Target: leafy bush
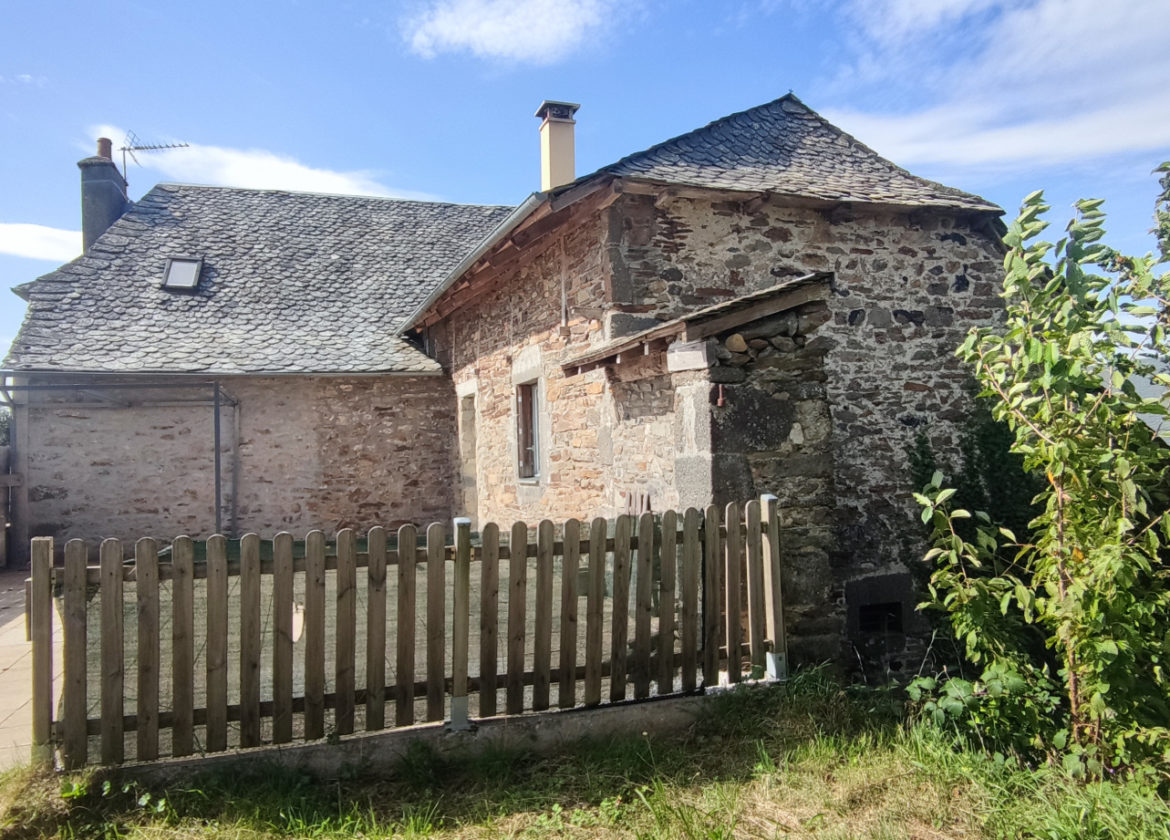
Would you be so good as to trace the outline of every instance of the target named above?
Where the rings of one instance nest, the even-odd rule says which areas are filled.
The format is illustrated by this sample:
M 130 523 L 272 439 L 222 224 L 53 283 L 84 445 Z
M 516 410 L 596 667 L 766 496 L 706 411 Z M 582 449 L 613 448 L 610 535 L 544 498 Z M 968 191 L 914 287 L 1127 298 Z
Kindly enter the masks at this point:
M 1170 255 L 1170 174 L 1165 174 L 1156 210 L 1159 256 L 1129 257 L 1105 245 L 1101 201 L 1080 201 L 1066 236 L 1055 245 L 1038 240 L 1047 208 L 1040 193 L 1029 195 L 1006 237 L 1004 300 L 1008 318 L 1002 330 L 974 329 L 958 353 L 971 366 L 996 419 L 1006 423 L 1012 434 L 1011 451 L 1046 481 L 1036 499 L 1041 508 L 1024 533 L 956 504 L 959 490 L 944 487 L 940 472 L 917 498 L 934 535 L 929 606 L 945 612 L 970 661 L 983 669 L 974 682 L 921 680 L 913 690 L 936 719 L 953 719 L 999 745 L 1062 756 L 1068 770 L 1095 773 L 1149 759 L 1170 769 L 1170 678 L 1165 665 L 1170 653 L 1170 450 L 1143 419 L 1167 416 L 1167 400 L 1140 396 L 1133 383 L 1141 377 L 1170 390 L 1170 377 L 1158 369 L 1167 356 L 1170 321 L 1170 274 L 1155 271 Z M 1031 650 L 1022 624 L 1040 631 L 1048 653 Z

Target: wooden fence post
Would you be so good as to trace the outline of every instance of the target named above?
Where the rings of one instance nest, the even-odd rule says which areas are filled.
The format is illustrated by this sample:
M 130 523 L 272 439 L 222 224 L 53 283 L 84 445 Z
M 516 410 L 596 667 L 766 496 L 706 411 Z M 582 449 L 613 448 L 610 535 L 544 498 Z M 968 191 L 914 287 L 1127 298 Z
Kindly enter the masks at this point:
M 38 537 L 31 540 L 31 596 L 30 613 L 32 649 L 32 761 L 36 764 L 51 765 L 53 753 L 51 741 L 52 701 L 52 587 L 51 582 L 54 542 L 51 537 Z
M 455 561 L 453 589 L 452 646 L 452 667 L 453 671 L 450 728 L 457 731 L 470 729 L 468 710 L 468 684 L 470 613 L 470 576 L 471 554 L 470 519 L 463 517 L 454 518 L 455 542 Z
M 787 651 L 780 563 L 780 525 L 778 499 L 775 495 L 767 494 L 761 496 L 762 515 L 764 528 L 764 578 L 766 633 L 772 647 L 767 658 L 767 673 L 770 678 L 778 680 L 787 680 Z

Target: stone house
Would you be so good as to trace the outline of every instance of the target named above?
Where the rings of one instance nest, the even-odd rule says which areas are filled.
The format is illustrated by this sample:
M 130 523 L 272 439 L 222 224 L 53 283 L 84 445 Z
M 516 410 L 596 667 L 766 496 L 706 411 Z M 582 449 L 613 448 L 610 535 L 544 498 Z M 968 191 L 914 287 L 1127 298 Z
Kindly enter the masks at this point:
M 573 103 L 541 104 L 542 188 L 517 207 L 504 208 L 164 185 L 127 208 L 107 146 L 82 163 L 83 189 L 100 182 L 116 207 L 87 215 L 84 256 L 17 290 L 29 300 L 29 315 L 7 361 L 16 411 L 16 468 L 26 476 L 14 513 L 27 534 L 138 536 L 389 525 L 468 514 L 478 521 L 578 517 L 726 502 L 774 492 L 782 502 L 792 656 L 797 661 L 841 656 L 843 641 L 879 636 L 891 651 L 915 621 L 905 563 L 921 551 L 907 473 L 907 451 L 921 428 L 941 452 L 950 449 L 969 406 L 968 378 L 952 354 L 968 328 L 999 318 L 1000 209 L 981 198 L 916 177 L 890 163 L 788 95 L 635 154 L 581 178 L 573 176 Z

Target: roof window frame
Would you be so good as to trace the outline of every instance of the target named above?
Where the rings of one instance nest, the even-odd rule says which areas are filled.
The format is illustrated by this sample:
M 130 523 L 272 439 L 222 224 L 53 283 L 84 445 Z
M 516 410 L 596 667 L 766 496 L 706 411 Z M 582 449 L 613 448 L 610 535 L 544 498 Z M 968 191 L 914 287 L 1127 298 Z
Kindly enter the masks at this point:
M 192 293 L 197 291 L 201 278 L 204 262 L 202 257 L 185 256 L 167 257 L 162 280 L 159 287 L 170 292 Z M 176 263 L 196 263 L 194 282 L 190 285 L 171 284 L 170 279 L 172 267 Z

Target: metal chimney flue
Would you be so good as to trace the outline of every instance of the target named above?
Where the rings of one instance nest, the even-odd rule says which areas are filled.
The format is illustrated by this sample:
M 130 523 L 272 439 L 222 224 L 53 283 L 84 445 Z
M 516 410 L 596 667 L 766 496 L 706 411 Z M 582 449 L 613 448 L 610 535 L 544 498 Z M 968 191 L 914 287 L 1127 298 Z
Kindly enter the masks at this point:
M 572 182 L 575 178 L 574 115 L 581 105 L 574 103 L 544 100 L 534 115 L 542 120 L 540 128 L 541 158 L 541 191 L 548 191 Z

